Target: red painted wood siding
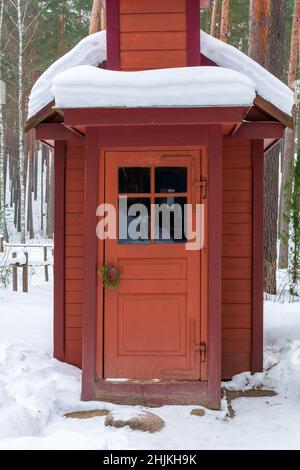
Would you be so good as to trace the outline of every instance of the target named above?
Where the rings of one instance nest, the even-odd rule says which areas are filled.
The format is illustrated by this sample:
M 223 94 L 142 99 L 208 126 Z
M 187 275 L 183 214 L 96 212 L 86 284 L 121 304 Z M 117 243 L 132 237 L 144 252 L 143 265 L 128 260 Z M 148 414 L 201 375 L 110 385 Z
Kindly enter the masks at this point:
M 252 150 L 250 141 L 236 141 L 225 141 L 223 152 L 223 230 L 222 317 L 222 379 L 228 379 L 241 372 L 251 370 L 252 330 L 252 204 L 252 180 L 253 176 L 252 163 Z
M 82 360 L 82 323 L 83 301 L 84 267 L 83 220 L 84 188 L 84 141 L 68 141 L 67 145 L 66 160 L 65 201 L 65 311 L 65 361 L 81 368 Z
M 141 0 L 137 1 L 127 0 L 120 0 L 120 58 L 122 70 L 138 70 L 187 66 L 188 64 L 187 49 L 187 23 L 186 0 L 173 0 L 172 2 L 164 0 Z

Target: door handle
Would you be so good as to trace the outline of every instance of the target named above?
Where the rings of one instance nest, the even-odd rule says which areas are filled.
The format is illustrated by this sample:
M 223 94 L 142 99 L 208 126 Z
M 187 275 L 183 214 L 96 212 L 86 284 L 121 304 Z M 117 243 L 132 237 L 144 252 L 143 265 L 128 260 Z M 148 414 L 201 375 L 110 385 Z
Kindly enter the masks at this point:
M 114 289 L 118 287 L 120 280 L 120 272 L 116 268 L 109 264 L 102 266 L 102 267 L 99 271 L 100 276 L 102 280 L 103 287 L 106 288 Z

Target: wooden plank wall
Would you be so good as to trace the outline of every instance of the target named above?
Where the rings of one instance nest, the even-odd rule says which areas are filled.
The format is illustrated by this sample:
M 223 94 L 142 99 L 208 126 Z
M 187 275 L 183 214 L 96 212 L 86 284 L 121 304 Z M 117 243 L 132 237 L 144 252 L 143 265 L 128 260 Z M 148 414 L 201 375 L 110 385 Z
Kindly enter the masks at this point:
M 222 319 L 222 379 L 228 379 L 238 373 L 251 370 L 252 324 L 252 154 L 250 141 L 233 141 L 224 142 L 223 167 L 223 244 Z
M 65 210 L 66 214 L 65 225 L 65 254 L 66 258 L 65 263 L 65 361 L 81 368 L 82 360 L 82 325 L 84 270 L 83 223 L 84 201 L 84 141 L 68 141 L 67 145 L 66 160 L 66 179 L 65 186 L 66 190 L 65 201 Z
M 168 0 L 120 0 L 120 48 L 121 70 L 140 70 L 175 67 L 187 66 L 187 27 L 186 0 L 174 0 L 171 2 Z

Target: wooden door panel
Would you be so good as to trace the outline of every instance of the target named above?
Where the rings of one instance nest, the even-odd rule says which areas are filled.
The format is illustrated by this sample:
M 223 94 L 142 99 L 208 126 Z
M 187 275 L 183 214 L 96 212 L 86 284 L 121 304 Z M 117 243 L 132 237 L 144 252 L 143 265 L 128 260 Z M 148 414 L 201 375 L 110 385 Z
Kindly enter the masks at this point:
M 119 327 L 118 344 L 118 351 L 119 355 L 148 355 L 155 356 L 165 354 L 170 354 L 183 355 L 186 347 L 186 299 L 184 295 L 149 294 L 135 295 L 120 295 L 118 303 L 118 323 Z
M 171 258 L 159 259 L 134 259 L 119 259 L 119 268 L 122 273 L 122 277 L 123 281 L 130 280 L 139 280 L 141 277 L 145 280 L 155 280 L 186 279 L 187 267 L 187 263 L 185 258 L 177 259 Z
M 129 240 L 120 243 L 116 240 L 105 240 L 105 263 L 115 266 L 121 273 L 120 283 L 116 289 L 105 289 L 104 336 L 104 370 L 105 378 L 199 380 L 201 376 L 201 369 L 199 345 L 201 341 L 201 304 L 206 305 L 201 298 L 201 251 L 187 251 L 184 243 L 160 243 L 152 239 L 147 243 L 133 243 Z M 118 195 L 120 174 L 119 169 L 130 168 L 128 188 L 135 190 L 134 198 L 150 198 L 153 203 L 162 193 L 156 193 L 155 168 L 186 168 L 187 190 L 183 193 L 188 203 L 201 203 L 199 192 L 195 191 L 194 182 L 201 178 L 201 151 L 174 151 L 165 149 L 161 151 L 106 152 L 106 202 L 118 207 Z M 145 194 L 140 180 L 133 184 L 131 167 L 151 168 L 151 191 L 147 181 Z M 137 171 L 137 179 L 141 178 L 141 172 Z

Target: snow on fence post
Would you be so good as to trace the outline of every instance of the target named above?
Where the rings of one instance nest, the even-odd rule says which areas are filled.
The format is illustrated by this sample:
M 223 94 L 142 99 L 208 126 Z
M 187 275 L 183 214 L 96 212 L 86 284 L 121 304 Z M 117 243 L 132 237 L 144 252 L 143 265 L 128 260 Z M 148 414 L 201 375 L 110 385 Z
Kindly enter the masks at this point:
M 17 268 L 16 264 L 14 264 L 12 269 L 13 275 L 13 291 L 16 292 L 18 291 L 18 277 Z M 17 253 L 15 252 L 12 253 L 12 257 L 13 259 L 17 258 Z

